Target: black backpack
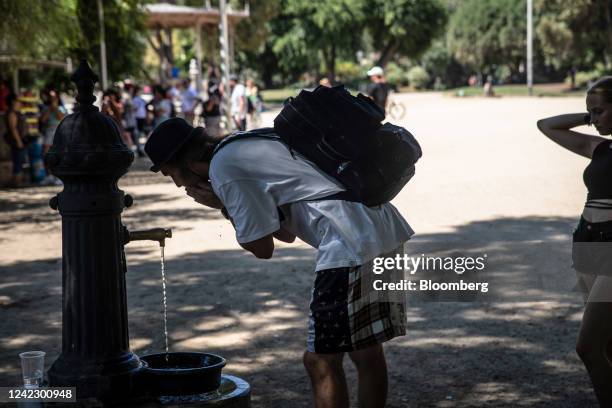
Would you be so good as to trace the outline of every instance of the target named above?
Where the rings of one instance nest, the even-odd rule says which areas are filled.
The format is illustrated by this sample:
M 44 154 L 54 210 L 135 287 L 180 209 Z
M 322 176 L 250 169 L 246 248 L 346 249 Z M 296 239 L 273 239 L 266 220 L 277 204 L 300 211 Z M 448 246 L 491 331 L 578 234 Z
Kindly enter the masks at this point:
M 389 123 L 381 124 L 385 117 L 384 110 L 369 98 L 361 94 L 353 96 L 341 85 L 332 88 L 320 86 L 311 92 L 303 90 L 297 97 L 289 100 L 274 121 L 274 130 L 287 144 L 313 162 L 323 171 L 340 182 L 354 198 L 368 206 L 376 206 L 387 202 L 394 198 L 415 173 L 415 164 L 422 154 L 421 148 L 415 138 L 405 129 Z
M 319 86 L 313 92 L 304 90 L 295 98 L 290 98 L 274 121 L 274 133 L 269 129 L 259 129 L 248 132 L 241 132 L 224 139 L 217 147 L 216 151 L 231 141 L 251 136 L 280 137 L 290 149 L 299 153 L 315 164 L 324 172 L 338 181 L 347 189 L 347 193 L 334 195 L 333 197 L 360 202 L 368 206 L 375 206 L 388 202 L 394 198 L 415 173 L 415 164 L 422 154 L 421 148 L 416 140 L 406 129 L 389 123 L 381 124 L 384 119 L 384 111 L 369 98 L 361 94 L 354 97 L 340 84 L 332 88 Z

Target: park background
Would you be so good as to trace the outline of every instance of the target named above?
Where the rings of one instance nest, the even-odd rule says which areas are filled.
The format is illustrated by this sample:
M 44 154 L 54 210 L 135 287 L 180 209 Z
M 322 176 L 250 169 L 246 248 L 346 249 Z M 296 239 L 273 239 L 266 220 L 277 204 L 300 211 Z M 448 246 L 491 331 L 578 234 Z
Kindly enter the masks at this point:
M 398 100 L 406 106 L 406 115 L 397 123 L 414 133 L 424 150 L 415 177 L 393 202 L 417 232 L 407 246 L 409 253 L 435 256 L 487 254 L 502 297 L 493 302 L 413 304 L 409 311 L 407 336 L 391 341 L 386 348 L 390 366 L 389 407 L 522 406 L 585 407 L 596 405 L 586 371 L 574 350 L 583 307 L 571 267 L 570 240 L 586 196 L 581 174 L 588 161 L 557 147 L 537 131 L 536 120 L 556 114 L 585 111 L 584 96 L 587 82 L 611 71 L 610 4 L 606 1 L 534 1 L 534 98 L 526 95 L 526 2 L 509 0 L 449 1 L 271 1 L 249 2 L 249 17 L 235 25 L 234 71 L 257 79 L 270 106 L 261 121 L 269 126 L 278 110 L 279 101 L 325 76 L 346 82 L 355 90 L 367 81 L 366 71 L 372 64 L 384 64 L 389 80 L 399 84 Z M 252 385 L 254 407 L 311 407 L 309 383 L 301 364 L 312 275 L 314 250 L 302 243 L 279 246 L 272 261 L 256 260 L 236 245 L 232 227 L 219 213 L 197 205 L 169 181 L 147 171 L 148 159 L 137 159 L 119 186 L 135 198 L 135 205 L 123 213 L 123 223 L 132 228 L 169 227 L 175 232 L 166 247 L 170 351 L 193 350 L 218 353 L 229 360 L 225 371 L 245 378 Z M 61 349 L 61 220 L 46 204 L 61 186 L 30 187 L 0 191 L 0 386 L 20 383 L 18 352 L 31 349 L 46 350 L 48 368 Z M 99 73 L 99 49 L 96 1 L 57 1 L 53 2 L 0 2 L 6 23 L 0 25 L 3 54 L 12 56 L 0 64 L 1 73 L 10 80 L 18 67 L 20 86 L 36 88 L 52 81 L 68 94 L 72 92 L 64 66 L 52 67 L 36 63 L 86 57 Z M 142 1 L 104 1 L 109 83 L 130 78 L 137 82 L 157 82 L 173 73 L 159 61 L 171 59 L 183 77 L 195 54 L 193 29 L 159 33 L 147 28 Z M 131 347 L 138 355 L 159 351 L 164 348 L 159 249 L 155 244 L 137 243 L 126 246 L 128 303 Z M 211 25 L 202 45 L 204 60 L 219 63 L 218 27 Z M 494 77 L 498 98 L 483 98 L 481 87 L 466 87 L 472 74 Z M 160 58 L 158 36 L 171 45 Z M 346 363 L 353 395 L 357 379 Z M 202 2 L 175 2 L 179 5 L 202 7 Z M 574 90 L 567 73 L 577 70 Z M 445 90 L 432 90 L 437 76 Z M 245 10 L 245 3 L 232 3 L 233 10 Z
M 490 74 L 498 84 L 524 84 L 526 80 L 526 2 L 509 0 L 342 0 L 317 1 L 297 0 L 254 0 L 247 2 L 230 0 L 228 4 L 232 72 L 254 78 L 262 89 L 299 88 L 310 86 L 324 76 L 354 87 L 367 80 L 365 73 L 373 64 L 385 67 L 388 81 L 398 86 L 414 89 L 451 88 L 465 86 L 470 75 L 476 74 L 479 81 Z M 177 76 L 187 77 L 190 62 L 201 49 L 203 66 L 221 63 L 217 2 L 209 0 L 177 0 L 163 4 L 140 0 L 87 0 L 19 1 L 6 0 L 0 4 L 3 23 L 0 29 L 0 75 L 11 80 L 18 69 L 19 85 L 39 88 L 50 81 L 64 90 L 69 90 L 69 71 L 52 68 L 52 63 L 85 58 L 100 72 L 100 4 L 102 9 L 109 82 L 116 82 L 129 78 L 139 82 L 162 82 Z M 612 31 L 609 2 L 605 0 L 533 0 L 533 62 L 535 83 L 570 82 L 568 71 L 576 71 L 576 86 L 582 87 L 611 68 L 612 60 Z M 210 9 L 212 18 L 196 27 L 170 19 L 157 19 L 161 13 L 180 15 L 181 7 L 192 7 L 200 13 Z M 197 31 L 201 33 L 201 47 L 196 47 Z M 269 99 L 280 99 L 279 93 L 268 93 Z

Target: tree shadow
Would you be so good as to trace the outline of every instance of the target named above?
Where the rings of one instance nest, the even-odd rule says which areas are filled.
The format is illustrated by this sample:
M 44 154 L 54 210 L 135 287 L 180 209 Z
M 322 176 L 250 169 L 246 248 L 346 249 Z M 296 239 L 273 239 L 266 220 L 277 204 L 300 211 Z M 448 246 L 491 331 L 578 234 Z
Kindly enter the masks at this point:
M 502 218 L 459 225 L 449 232 L 417 235 L 407 246 L 409 254 L 446 255 L 473 255 L 487 251 L 492 285 L 501 284 L 499 297 L 473 302 L 410 302 L 407 334 L 386 344 L 390 378 L 389 407 L 547 406 L 558 407 L 596 406 L 587 373 L 573 351 L 582 308 L 580 296 L 570 290 L 574 278 L 568 265 L 570 232 L 576 220 L 562 217 L 527 217 L 523 218 Z M 207 251 L 166 259 L 169 348 L 174 351 L 195 350 L 220 354 L 229 361 L 225 371 L 243 377 L 252 385 L 254 406 L 275 407 L 312 407 L 309 382 L 300 363 L 305 344 L 307 311 L 313 277 L 314 250 L 306 248 L 278 248 L 273 259 L 264 262 L 240 250 Z M 17 384 L 19 380 L 18 352 L 28 349 L 42 349 L 48 352 L 47 368 L 58 355 L 61 339 L 61 261 L 49 258 L 43 261 L 14 263 L 3 267 L 0 288 L 0 329 L 5 336 L 0 343 L 0 384 Z M 131 345 L 137 355 L 158 352 L 164 348 L 161 278 L 159 259 L 131 262 L 128 256 L 127 290 Z M 346 360 L 347 376 L 354 397 L 357 381 L 354 371 Z

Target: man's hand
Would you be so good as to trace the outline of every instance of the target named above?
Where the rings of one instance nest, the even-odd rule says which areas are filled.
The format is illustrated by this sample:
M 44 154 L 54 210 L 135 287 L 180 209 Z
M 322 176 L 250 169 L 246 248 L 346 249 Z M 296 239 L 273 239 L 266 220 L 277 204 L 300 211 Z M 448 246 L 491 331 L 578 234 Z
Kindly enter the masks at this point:
M 201 204 L 212 208 L 219 209 L 223 208 L 223 205 L 212 189 L 211 185 L 208 183 L 203 181 L 199 181 L 196 185 L 186 187 L 187 196 L 188 195 L 193 198 L 197 202 Z

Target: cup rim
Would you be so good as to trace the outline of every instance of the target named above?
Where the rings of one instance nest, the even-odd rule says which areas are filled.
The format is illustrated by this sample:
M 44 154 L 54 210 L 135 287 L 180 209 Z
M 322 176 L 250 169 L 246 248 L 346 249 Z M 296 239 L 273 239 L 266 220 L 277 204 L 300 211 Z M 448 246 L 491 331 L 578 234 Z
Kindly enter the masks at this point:
M 43 351 L 28 351 L 20 353 L 19 352 L 19 357 L 23 359 L 38 358 L 43 357 L 47 354 Z

